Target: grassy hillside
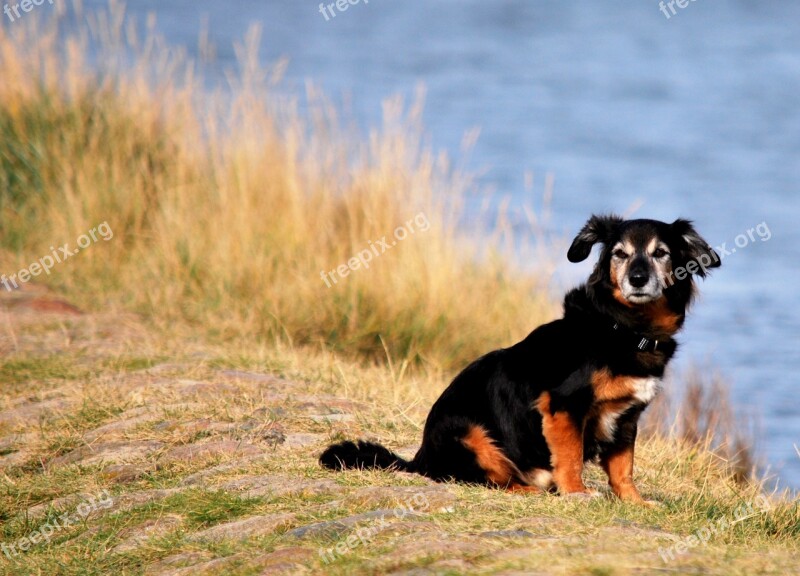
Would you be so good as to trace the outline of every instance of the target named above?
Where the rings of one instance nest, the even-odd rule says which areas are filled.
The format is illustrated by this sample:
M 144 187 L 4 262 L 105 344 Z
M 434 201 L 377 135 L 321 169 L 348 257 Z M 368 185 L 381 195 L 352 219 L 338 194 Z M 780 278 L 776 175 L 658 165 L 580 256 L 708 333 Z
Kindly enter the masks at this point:
M 160 338 L 131 315 L 100 313 L 78 315 L 66 309 L 41 311 L 50 294 L 0 295 L 6 326 L 0 333 L 0 346 L 6 355 L 1 371 L 5 385 L 0 406 L 0 553 L 0 573 L 12 575 L 47 574 L 251 575 L 284 573 L 371 574 L 716 574 L 725 575 L 790 574 L 796 570 L 800 516 L 796 502 L 737 483 L 719 458 L 700 446 L 654 438 L 638 443 L 636 479 L 644 496 L 663 503 L 658 509 L 622 504 L 611 496 L 598 466 L 588 466 L 586 481 L 605 495 L 591 501 L 546 495 L 519 495 L 479 487 L 431 483 L 415 475 L 371 472 L 332 473 L 317 466 L 316 459 L 327 442 L 344 437 L 374 437 L 407 455 L 414 452 L 429 405 L 446 383 L 440 379 L 401 375 L 381 367 L 367 368 L 332 355 L 254 346 L 243 340 L 212 346 L 186 333 Z
M 281 342 L 332 349 L 354 356 L 446 368 L 520 335 L 555 312 L 552 302 L 542 294 L 547 282 L 515 269 L 500 254 L 511 243 L 510 230 L 500 225 L 490 237 L 476 222 L 473 230 L 456 229 L 470 179 L 453 168 L 445 156 L 428 149 L 421 128 L 421 103 L 385 102 L 385 122 L 362 139 L 341 124 L 322 96 L 309 93 L 310 113 L 301 117 L 295 100 L 276 96 L 274 82 L 280 70 L 261 70 L 253 62 L 259 36 L 254 32 L 239 50 L 243 61 L 232 95 L 206 95 L 188 63 L 150 37 L 138 43 L 123 33 L 123 17 L 92 15 L 98 23 L 94 45 L 80 39 L 91 35 L 86 27 L 71 35 L 27 21 L 0 31 L 0 201 L 0 265 L 7 276 L 43 258 L 67 242 L 73 250 L 81 236 L 104 224 L 112 232 L 34 280 L 57 288 L 82 307 L 112 306 L 137 311 L 168 328 L 175 322 L 192 325 L 214 339 L 246 336 L 258 342 Z M 87 45 L 102 55 L 90 68 Z M 119 64 L 119 53 L 132 54 L 133 63 Z

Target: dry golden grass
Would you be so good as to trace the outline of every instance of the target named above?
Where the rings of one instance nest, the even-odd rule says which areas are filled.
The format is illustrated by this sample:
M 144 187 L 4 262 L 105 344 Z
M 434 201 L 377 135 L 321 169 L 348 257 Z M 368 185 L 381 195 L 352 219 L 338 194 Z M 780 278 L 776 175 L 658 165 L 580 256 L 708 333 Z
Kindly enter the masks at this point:
M 761 477 L 764 462 L 760 460 L 756 450 L 755 424 L 750 416 L 736 413 L 730 397 L 729 385 L 719 373 L 710 368 L 693 367 L 679 375 L 671 375 L 662 392 L 644 414 L 641 427 L 642 434 L 646 437 L 654 437 L 688 446 L 696 446 L 716 456 L 741 484 Z
M 88 29 L 66 37 L 53 24 L 37 25 L 32 17 L 0 32 L 0 207 L 3 223 L 0 264 L 6 274 L 20 269 L 93 228 L 106 221 L 114 233 L 113 241 L 101 242 L 37 279 L 56 287 L 85 308 L 116 306 L 138 311 L 167 328 L 177 321 L 222 339 L 244 335 L 258 340 L 327 347 L 356 356 L 446 368 L 497 345 L 509 343 L 555 313 L 551 301 L 544 294 L 546 261 L 536 275 L 516 269 L 499 255 L 509 243 L 510 227 L 501 227 L 486 239 L 480 224 L 469 224 L 472 233 L 457 227 L 472 181 L 425 145 L 419 101 L 409 106 L 397 99 L 384 103 L 385 122 L 362 142 L 342 126 L 323 96 L 309 92 L 310 120 L 297 113 L 297 101 L 277 98 L 275 85 L 281 69 L 261 70 L 255 62 L 258 34 L 255 30 L 239 48 L 243 68 L 230 94 L 206 95 L 192 65 L 151 36 L 137 42 L 116 8 L 108 15 L 91 15 L 102 66 L 99 72 L 88 63 Z M 346 262 L 417 217 L 416 232 L 330 288 L 320 276 Z M 132 67 L 117 63 L 120 50 L 134 54 Z

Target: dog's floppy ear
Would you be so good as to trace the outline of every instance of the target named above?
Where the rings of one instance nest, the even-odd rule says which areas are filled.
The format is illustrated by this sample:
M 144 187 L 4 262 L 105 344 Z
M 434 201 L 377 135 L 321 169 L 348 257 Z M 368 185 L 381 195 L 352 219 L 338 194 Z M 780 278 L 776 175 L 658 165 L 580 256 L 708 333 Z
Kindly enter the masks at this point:
M 686 263 L 693 261 L 700 265 L 696 274 L 701 277 L 706 277 L 706 269 L 721 267 L 721 260 L 719 256 L 713 249 L 698 233 L 694 228 L 691 221 L 683 219 L 679 219 L 672 223 L 671 228 L 676 235 L 681 246 L 682 256 L 681 260 Z
M 601 216 L 593 215 L 587 222 L 575 238 L 572 243 L 567 255 L 570 262 L 576 263 L 586 260 L 590 254 L 593 246 L 596 242 L 607 243 L 617 232 L 618 228 L 623 221 L 621 217 L 614 215 L 605 215 Z

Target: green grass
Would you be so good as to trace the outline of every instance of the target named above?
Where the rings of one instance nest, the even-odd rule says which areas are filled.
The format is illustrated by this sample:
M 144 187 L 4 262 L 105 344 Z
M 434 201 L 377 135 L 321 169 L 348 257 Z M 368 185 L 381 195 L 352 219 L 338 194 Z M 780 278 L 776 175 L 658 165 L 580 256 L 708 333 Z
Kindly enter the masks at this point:
M 79 356 L 45 356 L 39 355 L 33 356 L 25 355 L 21 357 L 11 357 L 0 361 L 0 379 L 3 383 L 3 392 L 10 394 L 16 394 L 28 389 L 29 382 L 52 381 L 74 381 L 86 378 L 109 371 L 121 373 L 144 370 L 153 366 L 159 362 L 160 358 L 141 358 L 135 357 L 107 358 L 97 366 L 87 365 L 85 357 Z M 92 409 L 87 406 L 87 411 Z
M 0 377 L 5 385 L 10 387 L 32 381 L 54 379 L 75 379 L 88 375 L 89 371 L 78 367 L 73 358 L 55 357 L 38 357 L 34 358 L 7 359 L 0 362 Z

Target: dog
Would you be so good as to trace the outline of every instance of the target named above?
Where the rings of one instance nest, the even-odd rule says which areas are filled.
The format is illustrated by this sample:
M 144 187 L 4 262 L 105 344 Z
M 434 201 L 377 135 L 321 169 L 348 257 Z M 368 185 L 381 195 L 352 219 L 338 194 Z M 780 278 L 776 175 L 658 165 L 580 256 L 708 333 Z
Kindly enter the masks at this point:
M 678 219 L 670 224 L 649 219 L 626 220 L 614 215 L 593 215 L 575 237 L 566 255 L 571 263 L 587 260 L 595 243 L 603 244 L 599 258 L 587 282 L 565 294 L 563 317 L 539 327 L 516 345 L 487 353 L 464 369 L 434 403 L 426 420 L 421 448 L 409 462 L 377 443 L 347 441 L 329 446 L 320 457 L 321 466 L 332 469 L 366 468 L 391 469 L 418 473 L 437 481 L 457 481 L 528 492 L 555 491 L 564 495 L 598 495 L 583 484 L 583 463 L 597 460 L 607 475 L 611 491 L 623 501 L 645 503 L 634 482 L 634 451 L 639 417 L 659 391 L 665 368 L 677 349 L 675 337 L 684 324 L 686 312 L 697 291 L 693 275 L 705 278 L 709 269 L 720 266 L 720 258 L 688 220 Z

